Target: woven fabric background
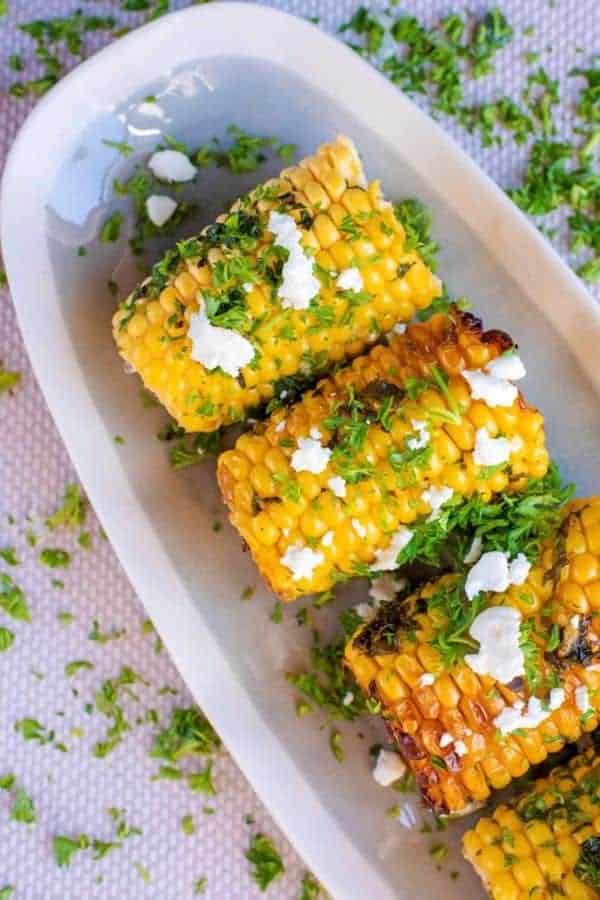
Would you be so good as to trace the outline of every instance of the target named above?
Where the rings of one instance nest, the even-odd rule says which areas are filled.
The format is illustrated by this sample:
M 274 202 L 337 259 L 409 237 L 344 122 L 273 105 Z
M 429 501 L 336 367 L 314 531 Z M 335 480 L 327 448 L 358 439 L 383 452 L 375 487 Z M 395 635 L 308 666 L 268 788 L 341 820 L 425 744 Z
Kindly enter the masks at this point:
M 208 799 L 216 814 L 203 815 L 204 797 L 191 794 L 182 782 L 150 781 L 158 762 L 147 757 L 153 730 L 151 724 L 135 727 L 107 760 L 96 760 L 89 749 L 107 727 L 100 714 L 88 715 L 84 710 L 105 678 L 115 676 L 123 664 L 133 667 L 149 684 L 139 689 L 140 707 L 154 706 L 164 717 L 172 707 L 193 702 L 166 652 L 155 652 L 155 636 L 140 631 L 145 613 L 91 512 L 92 549 L 86 553 L 71 542 L 74 561 L 64 576 L 64 590 L 51 587 L 52 572 L 40 565 L 24 534 L 54 509 L 66 483 L 75 475 L 30 369 L 7 291 L 0 295 L 0 360 L 23 373 L 22 384 L 13 395 L 0 398 L 0 547 L 15 544 L 24 563 L 13 573 L 26 592 L 32 611 L 32 624 L 16 623 L 16 646 L 0 657 L 0 775 L 10 770 L 35 801 L 39 824 L 31 827 L 9 820 L 10 795 L 0 792 L 0 886 L 14 884 L 16 900 L 135 900 L 177 900 L 193 896 L 193 882 L 206 875 L 208 900 L 237 900 L 262 896 L 250 878 L 245 854 L 252 833 L 260 829 L 272 837 L 284 856 L 287 873 L 268 890 L 272 900 L 298 899 L 304 866 L 225 751 L 216 764 L 217 797 Z M 523 51 L 537 49 L 550 74 L 568 85 L 567 71 L 600 50 L 600 18 L 597 0 L 505 0 L 501 5 L 515 27 L 517 39 L 496 58 L 495 72 L 476 84 L 476 99 L 501 92 L 517 97 L 524 79 Z M 30 41 L 15 28 L 18 22 L 72 13 L 80 4 L 87 10 L 118 13 L 117 0 L 79 4 L 74 0 L 9 0 L 9 15 L 0 23 L 0 167 L 31 104 L 7 97 L 6 88 L 13 77 L 6 65 L 9 54 L 20 51 L 30 57 Z M 124 848 L 95 863 L 84 853 L 67 869 L 58 869 L 52 856 L 51 835 L 85 833 L 108 840 L 113 833 L 106 807 L 126 807 L 128 821 L 144 833 L 125 842 Z M 479 140 L 451 123 L 447 128 L 487 172 L 505 187 L 516 182 L 523 165 L 524 151 L 509 140 L 502 148 L 481 149 Z M 322 27 L 332 31 L 356 9 L 354 0 L 275 0 L 272 5 L 306 16 L 320 16 Z M 400 6 L 429 22 L 448 12 L 486 9 L 482 3 L 459 0 L 407 0 Z M 37 718 L 70 748 L 68 753 L 21 739 L 13 724 L 24 716 Z M 125 636 L 101 646 L 87 638 L 95 619 L 103 629 L 125 629 Z M 96 667 L 67 680 L 64 665 L 76 659 L 91 659 Z M 198 831 L 189 837 L 179 827 L 182 815 L 194 814 Z M 59 624 L 56 614 L 65 609 L 76 617 L 69 627 Z M 560 133 L 568 133 L 568 116 L 561 114 L 556 121 Z M 136 871 L 136 863 L 146 867 L 151 879 L 147 884 Z M 555 246 L 567 255 L 563 232 L 559 230 Z M 121 21 L 136 25 L 140 16 L 120 14 Z M 532 24 L 536 35 L 525 39 L 521 31 Z M 189 0 L 173 0 L 173 9 L 189 5 Z M 178 692 L 157 694 L 166 684 Z M 248 813 L 254 817 L 255 825 L 244 824 Z M 134 720 L 136 703 L 128 705 Z

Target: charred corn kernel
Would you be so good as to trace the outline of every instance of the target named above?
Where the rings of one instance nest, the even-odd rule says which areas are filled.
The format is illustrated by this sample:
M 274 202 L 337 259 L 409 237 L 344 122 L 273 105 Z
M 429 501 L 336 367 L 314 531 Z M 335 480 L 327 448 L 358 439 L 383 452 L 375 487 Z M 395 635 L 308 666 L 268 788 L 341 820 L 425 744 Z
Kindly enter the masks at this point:
M 548 778 L 540 779 L 512 802 L 510 820 L 506 816 L 506 807 L 498 807 L 492 815 L 479 820 L 475 828 L 466 832 L 463 838 L 463 854 L 479 875 L 490 897 L 548 897 L 591 898 L 598 897 L 600 890 L 600 839 L 592 821 L 600 809 L 600 764 L 594 750 L 590 748 L 553 771 Z M 496 828 L 502 835 L 486 847 L 481 835 L 496 834 Z
M 460 814 L 527 771 L 570 742 L 595 729 L 600 709 L 600 675 L 594 667 L 600 660 L 600 640 L 591 604 L 574 614 L 566 599 L 569 586 L 579 587 L 575 580 L 594 572 L 600 560 L 590 549 L 589 532 L 592 528 L 589 511 L 600 509 L 600 496 L 565 505 L 555 533 L 547 538 L 523 585 L 513 585 L 505 591 L 481 593 L 478 608 L 466 597 L 462 575 L 446 574 L 418 588 L 411 596 L 384 605 L 371 621 L 360 627 L 345 648 L 345 661 L 365 695 L 381 703 L 383 718 L 430 806 L 438 813 Z M 479 674 L 472 669 L 464 641 L 469 639 L 471 625 L 481 610 L 507 606 L 517 611 L 523 675 L 504 685 L 485 669 Z M 550 826 L 557 835 L 562 825 L 534 817 L 516 843 L 523 864 L 510 873 L 519 887 L 540 885 L 548 873 L 558 872 L 558 863 L 545 856 L 526 863 L 535 848 L 548 843 Z M 381 688 L 380 673 L 392 669 L 406 691 L 406 704 L 395 704 Z M 514 831 L 519 824 L 519 809 L 500 806 L 492 820 L 501 828 Z M 598 798 L 583 796 L 578 807 L 589 813 L 589 821 L 600 820 L 600 765 L 598 771 Z M 496 829 L 489 819 L 475 827 L 482 845 Z M 453 740 L 431 744 L 427 735 L 449 734 Z M 435 673 L 434 684 L 421 682 L 423 672 Z M 535 597 L 535 603 L 523 602 L 529 594 Z M 569 539 L 574 532 L 581 537 L 576 543 Z M 585 829 L 578 832 L 584 840 L 589 836 Z M 563 774 L 568 787 L 572 775 Z M 537 704 L 539 719 L 533 716 Z
M 528 460 L 540 453 L 548 464 L 543 427 L 527 440 L 520 431 L 521 418 L 532 413 L 521 396 L 511 407 L 511 436 L 519 436 L 523 445 L 523 469 L 514 477 L 510 469 L 500 474 L 474 462 L 475 428 L 469 418 L 473 406 L 485 411 L 487 421 L 493 422 L 497 410 L 473 399 L 460 370 L 468 364 L 463 346 L 480 347 L 477 358 L 483 365 L 511 346 L 510 338 L 498 331 L 483 332 L 479 320 L 453 308 L 448 314 L 435 314 L 427 322 L 409 326 L 404 334 L 394 335 L 388 346 L 380 345 L 322 382 L 283 414 L 280 410 L 239 439 L 234 450 L 223 453 L 218 464 L 218 479 L 232 522 L 248 545 L 258 567 L 277 595 L 287 601 L 318 590 L 331 588 L 337 581 L 355 574 L 394 568 L 402 541 L 410 538 L 415 528 L 423 527 L 433 510 L 431 498 L 441 492 L 466 498 L 478 493 L 487 499 L 497 492 L 520 490 L 538 469 L 538 460 L 528 470 Z M 255 515 L 272 503 L 282 507 L 295 517 L 293 532 L 277 541 L 282 559 L 299 542 L 305 549 L 301 577 L 284 564 L 273 570 L 272 560 L 244 514 L 235 505 L 235 486 L 240 476 L 246 480 L 253 466 L 261 472 L 267 467 L 267 448 L 278 448 L 284 477 L 277 483 L 277 496 L 272 496 L 268 479 L 263 490 L 257 483 L 257 475 L 250 479 L 255 491 Z M 322 540 L 307 507 L 329 523 Z M 335 521 L 328 521 L 325 509 L 335 510 Z M 451 360 L 452 372 L 446 371 L 445 360 Z M 240 457 L 246 457 L 247 466 L 240 465 Z
M 153 269 L 151 275 L 121 303 L 113 319 L 113 334 L 121 356 L 135 369 L 181 427 L 189 432 L 206 431 L 246 418 L 250 410 L 291 389 L 286 379 L 302 378 L 306 382 L 329 365 L 358 354 L 382 333 L 430 304 L 441 292 L 441 282 L 412 251 L 408 273 L 402 278 L 398 257 L 409 256 L 405 251 L 405 232 L 375 183 L 367 186 L 358 153 L 349 138 L 339 137 L 307 159 L 251 192 L 199 235 L 178 244 Z M 315 297 L 289 305 L 279 296 L 285 274 L 281 272 L 287 251 L 278 252 L 267 224 L 272 210 L 294 218 L 306 260 L 314 259 Z M 244 345 L 245 355 L 236 354 L 227 368 L 220 366 L 213 352 L 207 358 L 208 343 L 233 340 Z M 201 309 L 213 325 L 226 330 L 194 338 L 192 325 Z M 347 290 L 335 283 L 344 269 L 356 269 L 353 286 Z M 394 287 L 404 284 L 401 297 Z

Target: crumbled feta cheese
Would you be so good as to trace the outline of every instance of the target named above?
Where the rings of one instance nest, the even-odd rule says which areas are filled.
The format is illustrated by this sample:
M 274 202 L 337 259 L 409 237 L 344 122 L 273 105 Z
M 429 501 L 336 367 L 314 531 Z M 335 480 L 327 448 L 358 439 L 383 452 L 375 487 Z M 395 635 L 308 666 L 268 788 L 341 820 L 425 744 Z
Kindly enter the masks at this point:
M 357 518 L 352 518 L 351 523 L 354 530 L 358 536 L 362 538 L 366 537 L 367 531 L 363 524 Z
M 516 585 L 522 585 L 526 580 L 531 569 L 531 564 L 524 555 L 523 553 L 519 553 L 509 564 L 509 576 L 511 584 Z
M 421 687 L 432 686 L 435 682 L 435 677 L 432 673 L 426 672 L 420 676 L 419 680 L 419 684 Z
M 301 244 L 301 233 L 291 215 L 270 211 L 267 229 L 275 235 L 275 245 L 288 250 L 288 257 L 282 269 L 282 282 L 277 291 L 284 308 L 307 309 L 311 301 L 319 292 L 321 284 L 314 274 L 314 262 L 305 252 Z
M 549 702 L 550 709 L 553 711 L 560 708 L 565 701 L 566 697 L 566 693 L 564 688 L 559 687 L 551 689 L 550 693 Z
M 171 149 L 155 152 L 150 158 L 148 162 L 148 166 L 154 175 L 160 180 L 170 182 L 185 182 L 190 181 L 195 177 L 197 170 L 185 153 Z
M 512 706 L 504 708 L 494 720 L 495 726 L 499 729 L 502 734 L 510 733 L 518 729 L 526 729 L 537 728 L 551 714 L 551 710 L 538 698 L 534 696 L 529 699 L 526 709 L 523 701 L 518 701 Z
M 398 753 L 380 749 L 373 772 L 373 777 L 376 782 L 384 787 L 388 787 L 401 778 L 406 773 L 406 766 Z
M 204 306 L 197 312 L 192 314 L 190 318 L 188 335 L 192 344 L 190 355 L 192 359 L 202 364 L 209 371 L 219 367 L 227 374 L 233 377 L 237 377 L 243 367 L 249 364 L 255 356 L 255 350 L 252 344 L 246 338 L 235 331 L 212 325 L 207 318 Z
M 391 331 L 396 334 L 403 334 L 407 331 L 407 327 L 406 323 L 397 323 L 392 327 Z
M 314 551 L 309 547 L 296 544 L 288 548 L 285 553 L 281 558 L 281 563 L 290 570 L 294 581 L 299 581 L 306 578 L 308 579 L 312 577 L 314 569 L 320 565 L 324 560 L 324 556 L 319 552 Z
M 518 389 L 508 381 L 490 374 L 485 373 L 479 370 L 466 370 L 461 373 L 470 386 L 471 395 L 474 400 L 481 399 L 491 407 L 510 407 L 518 397 Z
M 327 485 L 337 498 L 345 498 L 346 494 L 346 483 L 344 479 L 340 476 L 333 476 L 327 481 Z
M 454 741 L 454 750 L 456 754 L 460 757 L 465 756 L 468 752 L 467 746 L 464 741 L 460 740 Z
M 412 531 L 404 526 L 400 526 L 397 532 L 393 534 L 388 548 L 377 550 L 372 568 L 376 570 L 385 571 L 389 571 L 397 568 L 397 558 L 399 554 L 410 541 L 413 535 Z
M 156 195 L 150 195 L 146 201 L 146 208 L 148 216 L 152 223 L 161 228 L 172 216 L 178 206 L 177 202 L 168 196 Z
M 421 420 L 411 419 L 411 425 L 417 435 L 416 437 L 408 437 L 406 440 L 406 446 L 411 450 L 416 450 L 421 449 L 428 445 L 430 441 L 430 435 L 427 422 Z
M 322 435 L 320 431 L 316 426 L 312 426 L 309 432 L 309 435 L 313 440 L 320 441 L 322 437 Z
M 440 737 L 439 744 L 440 748 L 444 748 L 452 744 L 454 740 L 452 735 L 446 732 Z
M 376 607 L 383 603 L 392 601 L 398 592 L 406 586 L 406 578 L 397 579 L 393 574 L 387 574 L 374 579 L 371 583 L 369 591 L 369 595 Z
M 325 533 L 322 538 L 321 542 L 325 547 L 329 547 L 333 544 L 334 532 L 330 530 Z
M 465 587 L 467 598 L 471 600 L 482 591 L 503 592 L 512 584 L 520 585 L 524 583 L 531 567 L 529 562 L 523 554 L 519 554 L 509 563 L 507 554 L 500 551 L 489 551 L 484 553 L 470 570 L 467 576 Z
M 473 671 L 481 675 L 488 675 L 505 685 L 514 678 L 524 674 L 524 655 L 519 643 L 521 616 L 519 611 L 511 607 L 496 606 L 487 608 L 477 616 L 470 627 L 469 634 L 480 643 L 478 653 L 465 655 L 465 661 Z
M 354 606 L 355 612 L 363 619 L 368 619 L 372 617 L 375 611 L 373 607 L 368 603 L 360 603 Z
M 517 381 L 526 376 L 526 370 L 524 364 L 518 355 L 513 352 L 509 352 L 502 355 L 491 361 L 485 368 L 486 372 L 500 379 L 510 381 Z
M 475 536 L 469 549 L 463 560 L 464 563 L 468 565 L 472 565 L 477 562 L 481 555 L 483 543 L 481 536 Z
M 247 282 L 242 285 L 244 291 L 247 293 L 251 292 L 254 286 L 252 282 Z
M 291 462 L 292 468 L 296 471 L 307 471 L 315 474 L 319 474 L 324 471 L 328 464 L 331 454 L 331 450 L 321 446 L 320 442 L 311 437 L 298 439 L 298 447 L 292 455 Z
M 275 429 L 274 429 L 276 433 L 280 433 L 285 429 L 286 425 L 286 421 L 287 420 L 283 419 L 275 426 Z
M 453 496 L 454 490 L 447 486 L 438 487 L 431 486 L 422 492 L 421 499 L 430 506 L 431 512 L 428 521 L 432 521 L 438 517 L 440 508 Z
M 356 292 L 362 291 L 364 285 L 362 275 L 357 267 L 352 267 L 343 270 L 338 277 L 336 281 L 336 286 L 343 290 L 348 290 Z
M 585 685 L 576 686 L 574 693 L 575 703 L 578 709 L 581 713 L 585 713 L 592 708 L 590 702 L 588 689 Z
M 516 437 L 511 439 L 503 437 L 492 438 L 486 428 L 479 428 L 476 432 L 475 444 L 473 454 L 474 461 L 477 465 L 486 466 L 494 466 L 507 462 L 511 454 L 522 447 L 522 442 L 520 438 Z
M 351 705 L 354 699 L 354 695 L 352 691 L 347 691 L 342 700 L 342 705 L 347 706 Z

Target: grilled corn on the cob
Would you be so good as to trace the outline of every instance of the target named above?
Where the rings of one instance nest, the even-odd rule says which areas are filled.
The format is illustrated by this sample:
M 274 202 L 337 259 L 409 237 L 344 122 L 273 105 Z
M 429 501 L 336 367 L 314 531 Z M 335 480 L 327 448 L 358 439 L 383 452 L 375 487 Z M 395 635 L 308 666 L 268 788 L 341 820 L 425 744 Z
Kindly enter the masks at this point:
M 483 817 L 463 837 L 463 853 L 480 876 L 490 896 L 496 900 L 529 900 L 533 898 L 567 897 L 573 900 L 591 900 L 600 896 L 600 760 L 592 748 L 552 771 L 549 777 L 538 780 L 512 803 L 499 806 L 490 817 Z
M 234 449 L 220 455 L 217 477 L 233 523 L 249 547 L 262 574 L 278 596 L 287 601 L 304 594 L 328 590 L 338 581 L 371 571 L 394 569 L 399 552 L 415 535 L 417 526 L 436 514 L 442 504 L 478 493 L 485 498 L 504 491 L 518 490 L 531 477 L 544 476 L 548 463 L 541 413 L 527 405 L 512 383 L 484 374 L 509 392 L 507 405 L 492 405 L 476 398 L 463 373 L 482 370 L 495 360 L 505 365 L 510 358 L 496 359 L 513 346 L 509 337 L 500 331 L 483 332 L 480 321 L 454 307 L 448 315 L 436 314 L 425 323 L 410 325 L 405 333 L 394 335 L 388 347 L 381 345 L 321 383 L 292 408 L 275 412 L 270 419 L 239 438 Z M 488 465 L 479 455 L 482 442 L 491 441 L 493 447 L 504 447 L 506 464 Z
M 122 357 L 140 374 L 146 387 L 155 393 L 179 425 L 187 431 L 209 431 L 246 417 L 250 411 L 285 390 L 290 379 L 313 376 L 332 364 L 353 356 L 397 323 L 410 320 L 416 310 L 426 308 L 441 292 L 441 284 L 409 246 L 391 205 L 382 199 L 378 182 L 367 185 L 356 149 L 348 138 L 342 137 L 319 148 L 315 155 L 251 192 L 198 236 L 181 243 L 154 268 L 152 274 L 120 306 L 113 319 L 114 337 Z
M 470 601 L 466 595 L 470 576 L 448 575 L 429 583 L 404 601 L 388 604 L 348 642 L 344 659 L 365 693 L 380 705 L 389 730 L 414 774 L 428 804 L 441 813 L 463 813 L 564 745 L 597 726 L 600 699 L 600 617 L 600 496 L 570 504 L 558 535 L 546 542 L 537 565 L 531 568 L 525 581 L 502 590 L 477 593 Z M 486 619 L 487 631 L 476 626 Z

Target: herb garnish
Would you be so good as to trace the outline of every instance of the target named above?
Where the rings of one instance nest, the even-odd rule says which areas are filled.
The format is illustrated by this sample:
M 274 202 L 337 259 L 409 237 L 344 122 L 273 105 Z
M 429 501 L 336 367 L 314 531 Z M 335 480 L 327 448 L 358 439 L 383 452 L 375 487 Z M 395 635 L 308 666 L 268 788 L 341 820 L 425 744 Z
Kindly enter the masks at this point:
M 282 859 L 271 839 L 258 832 L 252 839 L 249 849 L 245 854 L 252 867 L 251 872 L 252 878 L 263 892 L 278 877 L 284 873 L 285 869 Z

